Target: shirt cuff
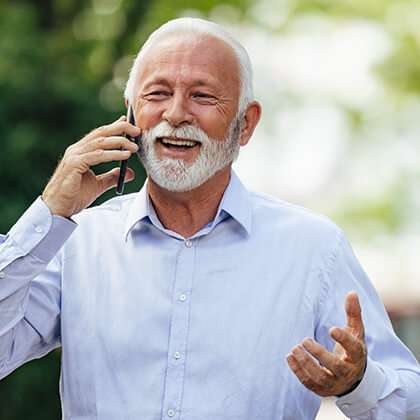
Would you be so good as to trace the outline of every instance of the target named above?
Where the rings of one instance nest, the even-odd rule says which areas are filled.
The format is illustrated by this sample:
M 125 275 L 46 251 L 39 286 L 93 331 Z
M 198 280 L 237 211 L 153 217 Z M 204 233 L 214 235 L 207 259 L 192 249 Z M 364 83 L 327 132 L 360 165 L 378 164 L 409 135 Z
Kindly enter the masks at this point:
M 360 415 L 376 407 L 382 392 L 386 379 L 385 374 L 377 364 L 368 358 L 367 363 L 366 370 L 362 380 L 355 390 L 348 394 L 335 400 L 338 407 L 347 417 L 352 418 Z
M 9 232 L 8 237 L 26 254 L 30 254 L 46 262 L 50 261 L 55 255 L 71 234 L 76 229 L 77 225 L 74 221 L 56 215 L 52 215 L 49 208 L 39 196 L 35 201 L 26 211 L 12 228 Z

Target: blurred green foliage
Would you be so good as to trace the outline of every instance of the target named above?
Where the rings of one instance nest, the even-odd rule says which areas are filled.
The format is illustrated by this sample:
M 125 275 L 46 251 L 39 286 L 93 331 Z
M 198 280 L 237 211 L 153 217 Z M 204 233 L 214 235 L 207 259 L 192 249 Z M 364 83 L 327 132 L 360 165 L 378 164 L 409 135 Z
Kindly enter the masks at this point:
M 250 18 L 246 11 L 254 4 L 249 0 L 141 0 L 28 0 L 0 2 L 0 119 L 0 232 L 6 232 L 42 190 L 66 147 L 94 128 L 112 121 L 125 112 L 122 91 L 131 62 L 147 35 L 165 21 L 185 12 L 191 14 L 194 9 L 207 17 L 217 5 L 234 5 L 240 19 Z M 397 47 L 387 60 L 377 70 L 395 95 L 420 94 L 420 26 L 416 17 L 420 16 L 420 7 L 417 0 L 281 0 L 289 5 L 289 14 L 285 24 L 299 14 L 311 13 L 331 16 L 338 19 L 353 18 L 377 20 L 390 32 Z M 13 420 L 58 419 L 61 415 L 58 395 L 59 355 L 57 351 L 18 370 L 0 383 L 0 420 Z M 349 204 L 347 213 L 337 215 L 336 220 L 343 223 L 362 223 L 367 220 L 380 220 L 392 229 L 398 227 L 403 202 L 396 203 L 391 194 L 370 203 L 362 203 L 356 206 Z M 144 171 L 134 158 L 131 163 L 137 174 L 137 180 L 126 186 L 127 193 L 138 190 L 144 179 Z M 363 114 L 356 110 L 349 110 L 349 116 L 356 129 L 363 124 Z M 104 201 L 115 193 L 110 191 L 98 200 Z M 407 193 L 398 185 L 396 189 L 400 197 Z M 103 171 L 114 165 L 104 165 L 96 170 Z
M 111 122 L 125 112 L 122 90 L 133 58 L 148 34 L 166 20 L 176 17 L 184 10 L 198 9 L 205 15 L 222 0 L 204 0 L 200 2 L 175 0 L 94 0 L 90 1 L 72 0 L 35 0 L 24 1 L 0 2 L 0 191 L 0 232 L 6 233 L 17 219 L 40 193 L 47 182 L 65 149 L 95 127 Z M 0 420 L 45 420 L 61 418 L 58 390 L 60 356 L 58 350 L 39 361 L 31 362 L 0 382 Z M 126 193 L 138 190 L 144 179 L 144 171 L 134 157 L 130 163 L 137 173 L 137 179 L 126 187 Z M 243 9 L 245 2 L 241 0 L 226 2 Z M 103 201 L 114 195 L 114 191 L 109 191 L 97 201 Z M 114 165 L 101 165 L 95 169 L 99 173 Z

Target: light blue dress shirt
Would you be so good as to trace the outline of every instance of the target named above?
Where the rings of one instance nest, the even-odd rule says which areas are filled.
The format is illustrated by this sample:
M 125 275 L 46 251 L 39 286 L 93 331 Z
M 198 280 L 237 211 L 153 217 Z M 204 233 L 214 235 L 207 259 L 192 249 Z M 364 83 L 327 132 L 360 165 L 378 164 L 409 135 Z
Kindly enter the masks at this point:
M 331 350 L 334 345 L 328 334 L 329 327 L 345 325 L 344 301 L 346 293 L 354 289 L 359 293 L 366 330 L 369 359 L 364 379 L 353 392 L 337 400 L 338 407 L 348 416 L 355 419 L 420 419 L 420 368 L 414 357 L 395 335 L 382 305 L 341 231 L 327 219 L 301 208 L 268 196 L 249 192 L 233 172 L 214 221 L 187 239 L 161 226 L 144 186 L 139 193 L 116 198 L 74 216 L 75 223 L 52 214 L 39 197 L 1 241 L 0 250 L 0 379 L 28 360 L 40 357 L 55 348 L 62 347 L 62 365 L 60 387 L 63 415 L 65 420 L 313 420 L 319 408 L 320 398 L 300 384 L 287 365 L 286 356 L 294 345 L 311 336 Z

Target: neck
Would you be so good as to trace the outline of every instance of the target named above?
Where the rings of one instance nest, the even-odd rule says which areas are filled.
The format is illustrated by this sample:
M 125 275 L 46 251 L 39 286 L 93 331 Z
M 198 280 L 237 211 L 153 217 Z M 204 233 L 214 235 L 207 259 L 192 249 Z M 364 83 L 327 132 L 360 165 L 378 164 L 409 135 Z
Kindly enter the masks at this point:
M 185 192 L 172 192 L 165 189 L 156 184 L 153 180 L 149 178 L 148 187 L 148 192 L 158 217 L 165 228 L 173 231 L 179 234 L 185 238 L 192 236 L 215 217 L 224 192 L 229 183 L 231 170 L 231 165 L 221 170 L 199 187 L 193 190 Z

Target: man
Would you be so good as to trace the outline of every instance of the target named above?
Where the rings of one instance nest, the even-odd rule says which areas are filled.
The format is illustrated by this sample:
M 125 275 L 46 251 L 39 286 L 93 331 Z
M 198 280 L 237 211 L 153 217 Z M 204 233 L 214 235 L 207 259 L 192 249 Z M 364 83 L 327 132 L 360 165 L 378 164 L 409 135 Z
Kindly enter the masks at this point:
M 125 93 L 127 104 L 133 106 L 137 128 L 123 119 L 97 129 L 67 149 L 62 160 L 42 194 L 4 238 L 0 250 L 0 376 L 4 376 L 29 359 L 40 357 L 56 347 L 62 346 L 61 398 L 65 420 L 165 419 L 200 420 L 234 419 L 241 420 L 310 419 L 316 416 L 322 396 L 338 396 L 337 403 L 344 414 L 355 419 L 420 419 L 420 370 L 416 360 L 394 334 L 383 307 L 340 230 L 329 221 L 306 210 L 263 195 L 248 192 L 230 168 L 239 151 L 250 139 L 261 115 L 261 107 L 252 97 L 251 68 L 246 51 L 219 26 L 202 20 L 185 18 L 169 22 L 152 34 L 134 62 Z M 139 193 L 116 198 L 98 207 L 84 210 L 95 198 L 117 183 L 118 169 L 96 176 L 91 169 L 94 164 L 125 159 L 137 152 L 148 173 L 148 181 Z M 121 135 L 142 136 L 139 148 Z M 129 170 L 126 181 L 135 176 Z

